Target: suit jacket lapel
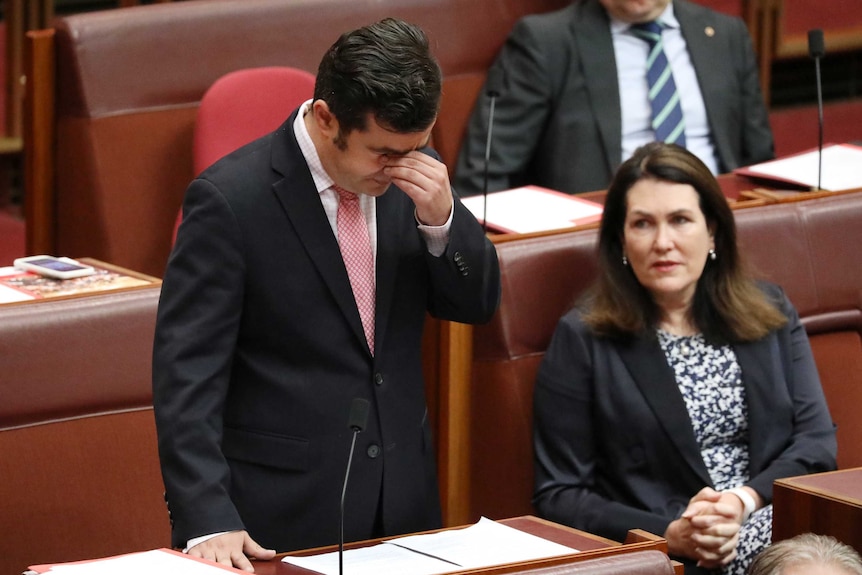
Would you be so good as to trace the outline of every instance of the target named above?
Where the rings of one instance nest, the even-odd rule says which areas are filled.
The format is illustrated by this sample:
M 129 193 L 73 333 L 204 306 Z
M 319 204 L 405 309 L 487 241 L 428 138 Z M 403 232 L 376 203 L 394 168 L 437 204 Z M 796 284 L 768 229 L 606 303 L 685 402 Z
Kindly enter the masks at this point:
M 734 352 L 741 369 L 748 409 L 749 435 L 749 463 L 752 474 L 766 467 L 768 462 L 764 460 L 767 453 L 772 453 L 773 447 L 770 439 L 774 432 L 774 419 L 770 417 L 770 405 L 779 394 L 774 387 L 777 381 L 784 381 L 778 374 L 781 369 L 778 359 L 780 355 L 774 336 L 753 342 L 734 345 Z M 751 441 L 756 437 L 758 441 Z
M 618 167 L 622 153 L 621 140 L 622 126 L 618 80 L 612 39 L 607 16 L 600 4 L 595 0 L 581 4 L 577 9 L 583 10 L 583 18 L 574 17 L 572 23 L 574 41 L 583 66 L 583 75 L 586 88 L 589 93 L 595 118 L 608 164 L 607 169 L 610 174 Z
M 728 166 L 734 163 L 727 160 L 733 157 L 733 147 L 730 141 L 728 132 L 725 128 L 728 124 L 724 74 L 716 73 L 716 59 L 722 52 L 720 39 L 706 34 L 706 29 L 710 27 L 715 35 L 718 29 L 710 17 L 704 17 L 692 10 L 692 6 L 681 0 L 675 0 L 673 6 L 674 13 L 679 23 L 700 87 L 715 146 L 723 165 Z
M 683 459 L 703 482 L 703 485 L 711 485 L 712 481 L 703 461 L 693 430 L 686 406 L 675 380 L 674 374 L 667 362 L 658 342 L 655 338 L 642 338 L 636 338 L 631 344 L 619 346 L 621 357 L 627 366 L 630 374 L 665 431 L 671 443 L 677 448 Z
M 377 218 L 376 290 L 375 347 L 382 350 L 385 337 L 385 331 L 383 327 L 387 325 L 393 298 L 398 259 L 397 247 L 401 245 L 401 237 L 403 226 L 397 224 L 404 220 L 404 215 L 399 213 L 400 207 L 403 203 L 398 196 L 404 193 L 391 185 L 390 189 L 376 200 Z
M 273 185 L 273 190 L 284 209 L 286 215 L 312 263 L 318 270 L 325 284 L 333 296 L 354 333 L 368 347 L 358 310 L 347 273 L 336 238 L 333 234 L 309 170 L 296 141 L 293 129 L 295 111 L 284 125 L 273 136 L 272 168 L 284 176 Z

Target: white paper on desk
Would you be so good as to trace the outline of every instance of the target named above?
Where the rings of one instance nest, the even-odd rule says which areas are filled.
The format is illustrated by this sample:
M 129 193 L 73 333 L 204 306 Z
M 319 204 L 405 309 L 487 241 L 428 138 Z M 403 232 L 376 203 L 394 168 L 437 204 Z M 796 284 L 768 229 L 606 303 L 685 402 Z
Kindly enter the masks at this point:
M 440 575 L 462 570 L 459 566 L 394 545 L 379 544 L 374 546 L 344 551 L 343 559 L 344 573 L 348 575 L 379 575 L 383 573 L 396 573 L 400 575 Z M 326 575 L 339 575 L 338 551 L 313 556 L 301 557 L 286 556 L 281 560 L 287 563 Z
M 33 296 L 5 285 L 0 285 L 0 303 L 8 303 L 32 300 Z M 22 271 L 12 266 L 0 267 L 0 278 L 8 276 L 19 275 L 23 273 Z
M 433 556 L 439 557 L 468 569 L 561 556 L 575 553 L 579 551 L 482 517 L 479 522 L 467 528 L 447 530 L 429 534 L 410 536 L 390 540 L 386 542 Z
M 507 233 L 526 233 L 571 228 L 600 220 L 603 209 L 601 204 L 538 186 L 526 186 L 490 193 L 487 197 L 487 215 L 485 212 L 485 200 L 483 196 L 474 196 L 463 198 L 462 202 L 480 222 L 487 216 L 488 226 Z
M 862 147 L 845 144 L 824 146 L 822 158 L 821 188 L 830 191 L 837 191 L 862 188 Z M 818 150 L 811 151 L 755 165 L 739 170 L 740 173 L 794 183 L 815 188 L 818 182 Z
M 464 570 L 573 554 L 576 550 L 501 524 L 483 517 L 479 522 L 467 528 L 446 530 L 435 533 L 402 537 L 388 540 L 375 546 L 344 551 L 344 572 L 348 575 L 378 575 L 382 573 L 397 573 L 401 575 L 435 575 Z M 308 557 L 284 557 L 282 561 L 326 575 L 338 575 L 338 552 L 334 552 Z
M 160 550 L 155 550 L 84 562 L 54 565 L 45 573 L 65 575 L 151 575 L 155 574 L 164 575 L 223 575 L 227 572 L 239 573 L 239 571 L 209 564 L 188 557 Z

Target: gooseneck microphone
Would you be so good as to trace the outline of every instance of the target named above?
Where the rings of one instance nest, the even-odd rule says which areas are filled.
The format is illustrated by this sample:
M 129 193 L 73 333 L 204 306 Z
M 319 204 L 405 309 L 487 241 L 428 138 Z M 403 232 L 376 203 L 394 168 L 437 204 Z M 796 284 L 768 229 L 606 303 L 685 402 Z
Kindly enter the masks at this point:
M 487 232 L 487 202 L 489 178 L 489 168 L 492 137 L 493 122 L 495 113 L 495 103 L 497 98 L 502 94 L 504 79 L 504 69 L 497 67 L 493 67 L 489 69 L 486 82 L 486 95 L 490 100 L 490 104 L 484 161 L 483 184 L 483 231 Z
M 339 574 L 343 574 L 343 556 L 344 534 L 344 508 L 346 493 L 351 465 L 354 452 L 357 435 L 366 428 L 370 405 L 367 400 L 360 398 L 356 398 L 352 400 L 348 421 L 348 426 L 353 432 L 348 461 L 345 473 L 340 503 L 339 524 Z
M 821 190 L 822 162 L 823 140 L 824 125 L 822 88 L 820 60 L 825 54 L 824 34 L 822 29 L 814 29 L 808 31 L 808 40 L 809 54 L 815 61 L 818 108 L 818 126 L 819 130 L 818 149 L 818 168 L 817 189 Z

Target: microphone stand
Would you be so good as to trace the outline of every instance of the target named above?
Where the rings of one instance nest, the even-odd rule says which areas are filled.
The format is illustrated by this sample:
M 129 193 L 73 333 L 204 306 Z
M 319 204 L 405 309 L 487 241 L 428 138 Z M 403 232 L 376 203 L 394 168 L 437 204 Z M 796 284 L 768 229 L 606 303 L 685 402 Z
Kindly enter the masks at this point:
M 488 126 L 484 158 L 483 183 L 483 187 L 482 191 L 483 195 L 483 232 L 487 233 L 487 212 L 489 173 L 490 155 L 492 139 L 492 133 L 495 110 L 496 99 L 501 95 L 504 81 L 504 72 L 502 68 L 492 67 L 488 72 L 486 84 L 486 93 L 490 100 L 490 106 L 488 118 Z
M 489 170 L 490 156 L 492 137 L 493 120 L 495 111 L 495 104 L 497 96 L 496 92 L 490 92 L 490 105 L 488 129 L 486 143 L 484 161 L 483 186 L 483 231 L 487 234 L 487 208 L 489 176 Z
M 340 530 L 339 543 L 339 575 L 343 574 L 343 556 L 344 534 L 344 509 L 348 479 L 354 453 L 357 434 L 361 431 L 359 427 L 354 426 L 348 461 L 341 495 L 340 506 L 339 526 Z
M 822 29 L 813 29 L 808 31 L 808 40 L 809 54 L 815 61 L 818 110 L 818 126 L 819 130 L 818 145 L 818 167 L 817 190 L 821 190 L 822 164 L 822 157 L 824 130 L 823 101 L 820 59 L 825 55 L 825 48 L 824 37 Z
M 343 575 L 344 520 L 344 511 L 347 487 L 357 436 L 366 427 L 370 406 L 369 401 L 361 398 L 355 398 L 352 402 L 348 422 L 348 426 L 353 432 L 347 465 L 344 478 L 340 502 L 339 523 L 339 543 L 338 547 L 339 575 Z
M 817 189 L 821 191 L 822 161 L 822 156 L 824 133 L 824 125 L 823 102 L 821 74 L 820 58 L 818 55 L 815 59 L 818 110 L 818 125 L 819 129 L 818 142 L 818 170 Z

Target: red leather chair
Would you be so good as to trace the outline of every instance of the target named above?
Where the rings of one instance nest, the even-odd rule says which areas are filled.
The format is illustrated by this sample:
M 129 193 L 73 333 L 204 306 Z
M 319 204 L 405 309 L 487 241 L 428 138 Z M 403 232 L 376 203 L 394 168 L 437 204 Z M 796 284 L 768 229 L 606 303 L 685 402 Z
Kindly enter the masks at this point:
M 200 103 L 193 136 L 193 168 L 196 175 L 224 156 L 275 129 L 285 121 L 293 109 L 313 95 L 315 76 L 306 71 L 288 67 L 261 67 L 237 70 L 219 78 L 205 93 Z M 182 216 L 180 211 L 174 229 L 174 241 Z

